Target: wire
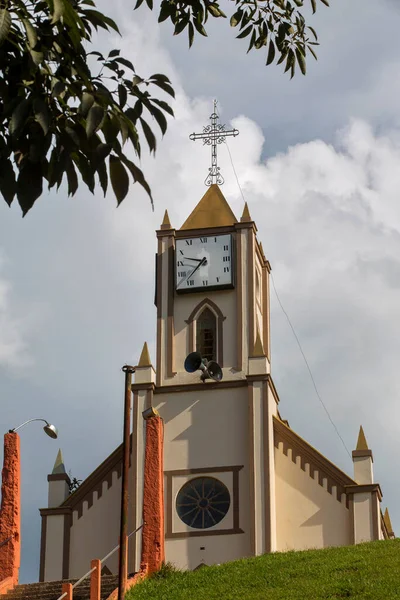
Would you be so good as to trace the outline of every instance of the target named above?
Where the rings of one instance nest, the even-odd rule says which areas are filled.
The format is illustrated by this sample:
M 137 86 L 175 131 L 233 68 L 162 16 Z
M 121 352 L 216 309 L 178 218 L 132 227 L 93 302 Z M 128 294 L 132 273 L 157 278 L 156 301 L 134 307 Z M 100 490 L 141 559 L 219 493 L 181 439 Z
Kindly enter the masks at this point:
M 315 392 L 327 415 L 330 421 L 342 443 L 346 451 L 350 458 L 352 457 L 338 429 L 330 415 L 328 410 L 319 393 L 317 386 L 307 359 L 302 347 L 299 339 L 293 326 L 288 314 L 284 308 L 281 301 L 276 288 L 274 278 L 271 271 L 270 275 L 274 290 L 276 296 L 281 309 L 285 316 L 287 320 L 295 338 L 309 373 Z
M 325 404 L 319 392 L 312 372 L 306 356 L 304 352 L 298 336 L 288 314 L 283 305 L 278 294 L 272 272 L 270 274 L 274 291 L 280 307 L 287 320 L 291 330 L 294 336 L 300 351 L 305 363 L 314 388 L 316 395 L 324 410 L 328 418 L 345 449 L 350 458 L 352 458 L 352 456 L 344 441 Z M 243 201 L 246 202 L 233 161 L 227 140 L 225 138 L 225 144 L 227 148 L 232 167 Z

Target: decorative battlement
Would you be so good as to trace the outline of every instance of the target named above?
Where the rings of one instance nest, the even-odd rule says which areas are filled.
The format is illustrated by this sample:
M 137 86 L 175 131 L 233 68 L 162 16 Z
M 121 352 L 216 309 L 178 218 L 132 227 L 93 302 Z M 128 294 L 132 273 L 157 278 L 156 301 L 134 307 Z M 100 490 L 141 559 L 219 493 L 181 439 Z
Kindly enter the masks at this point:
M 342 502 L 342 495 L 346 496 L 346 507 L 349 507 L 348 498 L 346 492 L 346 486 L 355 486 L 356 482 L 339 469 L 309 444 L 306 442 L 281 421 L 274 417 L 274 444 L 277 449 L 282 448 L 283 455 L 288 456 L 291 454 L 291 461 L 296 464 L 313 479 L 317 481 L 321 487 L 325 488 L 328 493 L 332 494 L 334 487 L 336 490 L 336 497 L 339 502 Z
M 82 485 L 65 500 L 59 508 L 65 508 L 70 507 L 72 511 L 78 511 L 78 519 L 82 517 L 84 501 L 88 503 L 88 510 L 93 505 L 94 499 L 94 493 L 97 492 L 97 499 L 101 498 L 103 491 L 103 483 L 107 482 L 107 490 L 110 489 L 113 483 L 113 473 L 117 472 L 117 480 L 121 477 L 122 471 L 122 443 L 102 464 L 85 479 Z M 129 443 L 132 444 L 132 435 Z

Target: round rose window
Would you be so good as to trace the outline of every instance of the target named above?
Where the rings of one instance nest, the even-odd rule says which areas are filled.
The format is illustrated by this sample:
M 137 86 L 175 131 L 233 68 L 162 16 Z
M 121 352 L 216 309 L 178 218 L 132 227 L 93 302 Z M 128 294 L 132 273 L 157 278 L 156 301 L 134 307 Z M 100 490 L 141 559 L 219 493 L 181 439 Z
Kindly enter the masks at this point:
M 181 520 L 188 526 L 198 529 L 207 529 L 219 523 L 226 515 L 230 506 L 230 495 L 226 486 L 220 481 L 214 478 L 208 477 L 200 477 L 191 480 L 182 486 L 177 496 L 176 503 L 176 510 Z

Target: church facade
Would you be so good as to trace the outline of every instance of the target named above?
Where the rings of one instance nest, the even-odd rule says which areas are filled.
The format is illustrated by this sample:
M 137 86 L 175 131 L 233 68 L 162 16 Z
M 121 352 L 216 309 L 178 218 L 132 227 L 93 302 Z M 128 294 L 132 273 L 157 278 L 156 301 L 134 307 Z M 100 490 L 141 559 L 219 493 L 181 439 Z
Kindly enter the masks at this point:
M 158 492 L 163 506 L 163 539 L 166 560 L 185 570 L 270 552 L 344 545 L 394 537 L 388 512 L 381 512 L 382 491 L 373 476 L 373 457 L 361 428 L 353 458 L 353 477 L 347 475 L 293 431 L 279 412 L 279 397 L 270 372 L 270 265 L 257 238 L 257 229 L 246 204 L 238 221 L 217 184 L 213 184 L 178 231 L 171 226 L 167 212 L 157 236 L 156 282 L 157 338 L 155 365 L 151 362 L 146 343 L 135 371 L 129 480 L 129 532 L 142 525 L 146 463 L 146 428 L 142 413 L 151 406 L 163 421 L 162 460 L 163 484 Z M 42 519 L 40 581 L 81 577 L 88 569 L 92 558 L 102 558 L 118 544 L 121 489 L 122 447 L 118 448 L 70 495 L 69 480 L 60 454 L 49 477 L 49 507 L 40 510 Z M 184 368 L 186 356 L 197 351 L 207 361 L 216 361 L 222 369 L 222 380 L 200 379 L 201 371 L 189 372 Z M 141 569 L 142 534 L 129 539 L 128 571 L 132 573 Z M 106 572 L 118 573 L 116 553 L 106 563 Z

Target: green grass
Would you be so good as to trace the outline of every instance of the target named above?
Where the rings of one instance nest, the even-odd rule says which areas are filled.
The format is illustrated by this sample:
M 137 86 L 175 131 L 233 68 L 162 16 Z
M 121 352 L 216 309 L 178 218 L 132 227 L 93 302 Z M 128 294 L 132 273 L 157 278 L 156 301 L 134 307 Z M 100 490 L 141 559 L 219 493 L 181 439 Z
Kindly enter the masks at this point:
M 193 572 L 188 571 L 182 572 L 167 568 L 158 574 L 134 587 L 127 593 L 126 600 L 304 600 L 335 599 L 350 598 L 360 600 L 383 600 L 400 599 L 400 540 L 374 542 L 355 546 L 298 552 L 278 553 L 236 561 L 217 566 L 206 567 Z

